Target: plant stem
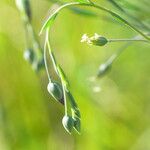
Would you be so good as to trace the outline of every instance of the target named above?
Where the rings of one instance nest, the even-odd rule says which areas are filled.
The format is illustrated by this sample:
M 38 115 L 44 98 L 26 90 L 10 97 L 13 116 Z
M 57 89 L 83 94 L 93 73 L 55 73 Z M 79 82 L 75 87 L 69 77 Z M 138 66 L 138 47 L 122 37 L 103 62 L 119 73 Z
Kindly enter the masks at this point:
M 140 34 L 146 39 L 150 41 L 150 38 L 145 35 L 145 34 L 135 27 L 130 23 L 123 18 L 121 16 L 114 12 L 108 9 L 97 4 L 92 2 L 93 3 L 89 6 L 91 6 L 104 11 L 108 13 L 117 19 L 118 19 L 127 25 L 134 30 Z
M 150 42 L 148 40 L 140 39 L 108 39 L 108 42 Z
M 63 83 L 62 78 L 61 79 L 63 91 L 64 99 L 65 112 L 66 117 L 68 113 L 67 103 L 66 94 L 66 92 L 65 87 Z
M 48 48 L 50 57 L 52 61 L 54 68 L 56 72 L 59 76 L 61 80 L 63 91 L 64 99 L 65 111 L 65 115 L 69 114 L 68 113 L 67 106 L 66 93 L 64 84 L 62 76 L 58 74 L 57 66 L 58 66 L 55 58 L 52 52 L 52 51 L 49 40 L 49 27 L 46 31 L 46 41 Z
M 120 56 L 123 51 L 133 43 L 132 41 L 141 41 L 142 39 L 142 41 L 144 40 L 139 37 L 140 36 L 136 36 L 127 41 L 128 43 L 125 44 L 121 47 L 113 54 L 112 53 L 112 57 L 111 55 L 105 63 L 109 65 L 110 65 Z M 147 42 L 149 42 L 147 40 L 143 42 Z M 149 35 L 148 33 L 147 35 Z
M 47 37 L 47 42 L 49 53 L 51 59 L 54 67 L 55 72 L 58 74 L 57 65 L 57 63 L 54 55 L 51 48 L 49 40 L 49 37 Z M 49 29 L 47 32 L 47 36 L 48 36 Z
M 112 65 L 112 64 L 121 54 L 124 50 L 132 44 L 133 43 L 129 42 L 127 43 L 121 47 L 113 54 L 112 53 L 112 57 L 111 55 L 106 62 L 104 63 L 108 65 Z
M 47 33 L 46 35 L 44 47 L 44 60 L 46 71 L 49 81 L 50 82 L 52 82 L 48 69 L 47 60 L 46 56 L 47 46 Z
M 69 114 L 68 113 L 67 104 L 66 94 L 66 91 L 63 79 L 62 75 L 61 77 L 61 74 L 58 73 L 58 68 L 57 70 L 58 65 L 54 56 L 52 52 L 52 51 L 49 40 L 49 27 L 46 32 L 46 38 L 47 36 L 46 41 L 46 42 L 48 46 L 50 58 L 51 58 L 54 68 L 59 77 L 60 77 L 62 85 L 64 98 L 65 111 L 65 115 Z

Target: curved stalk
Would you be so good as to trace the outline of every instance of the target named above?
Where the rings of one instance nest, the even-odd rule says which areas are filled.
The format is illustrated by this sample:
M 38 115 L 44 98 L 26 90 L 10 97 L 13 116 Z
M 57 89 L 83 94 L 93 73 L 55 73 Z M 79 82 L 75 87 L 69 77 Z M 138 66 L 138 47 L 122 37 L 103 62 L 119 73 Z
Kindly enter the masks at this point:
M 56 72 L 60 78 L 62 84 L 64 99 L 65 113 L 66 116 L 68 113 L 67 102 L 66 95 L 66 91 L 63 79 L 57 68 L 58 68 L 58 65 L 54 56 L 52 52 L 52 51 L 49 41 L 49 27 L 46 32 L 46 38 L 47 36 L 46 41 L 48 48 L 50 57 L 52 61 L 54 68 Z
M 43 26 L 40 32 L 40 35 L 44 29 L 48 27 L 49 22 L 51 19 L 51 18 L 55 16 L 58 12 L 67 7 L 79 5 L 82 6 L 86 6 L 93 7 L 106 12 L 108 13 L 117 19 L 118 19 L 122 22 L 127 25 L 135 31 L 137 32 L 146 39 L 150 41 L 150 38 L 148 37 L 138 29 L 135 27 L 130 23 L 123 18 L 121 16 L 114 12 L 108 9 L 93 2 L 88 3 L 74 2 L 70 2 L 72 3 L 68 3 L 61 6 L 52 13 Z
M 54 68 L 55 72 L 58 74 L 57 66 L 58 66 L 54 55 L 51 48 L 49 41 L 49 38 L 47 38 L 47 42 L 46 40 L 48 48 L 50 57 L 52 61 Z M 48 32 L 50 31 L 46 31 Z M 47 33 L 47 34 L 48 34 L 49 33 Z

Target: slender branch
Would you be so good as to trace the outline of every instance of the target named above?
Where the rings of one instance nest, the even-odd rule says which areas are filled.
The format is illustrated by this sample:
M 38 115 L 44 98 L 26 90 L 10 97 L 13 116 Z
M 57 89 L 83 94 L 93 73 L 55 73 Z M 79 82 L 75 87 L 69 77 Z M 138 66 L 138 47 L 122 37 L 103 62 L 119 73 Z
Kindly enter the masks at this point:
M 120 56 L 123 51 L 133 43 L 132 41 L 140 41 L 144 39 L 142 39 L 138 36 L 136 36 L 134 37 L 127 42 L 129 43 L 127 43 L 122 46 L 113 54 L 112 53 L 112 57 L 111 55 L 105 63 L 109 65 L 110 65 Z M 149 32 L 148 34 L 145 35 L 149 36 Z M 147 42 L 146 40 L 145 42 Z
M 47 60 L 46 56 L 47 46 L 47 41 L 48 35 L 46 34 L 45 42 L 44 47 L 44 60 L 46 71 L 49 81 L 50 82 L 52 82 L 48 69 Z
M 113 55 L 109 57 L 111 58 L 107 58 L 109 59 L 105 62 L 105 64 L 110 65 L 119 57 L 124 50 L 132 44 L 132 42 L 129 42 L 127 43 L 122 46 L 113 54 L 111 54 Z
M 65 111 L 65 115 L 69 114 L 68 113 L 67 103 L 66 94 L 65 86 L 64 86 L 62 78 L 61 79 L 63 89 L 64 101 Z
M 113 16 L 117 19 L 118 19 L 123 22 L 131 28 L 140 34 L 146 39 L 150 41 L 150 38 L 145 35 L 145 34 L 135 27 L 130 23 L 123 18 L 121 16 L 114 12 L 106 8 L 96 4 L 97 3 L 92 3 L 91 6 L 97 8 L 106 12 Z
M 47 42 L 49 53 L 51 59 L 56 73 L 58 74 L 57 66 L 58 66 L 54 55 L 53 54 L 50 44 L 49 39 L 49 37 L 47 37 Z M 48 30 L 47 32 L 49 32 Z
M 148 40 L 140 39 L 108 39 L 108 42 L 150 42 Z
M 47 41 L 46 42 L 48 46 L 49 52 L 50 57 L 52 60 L 53 65 L 56 72 L 60 78 L 61 80 L 63 91 L 64 99 L 65 111 L 65 115 L 69 114 L 68 113 L 67 105 L 66 92 L 66 91 L 63 79 L 62 75 L 57 72 L 59 72 L 57 68 L 58 66 L 58 65 L 54 56 L 52 52 L 52 51 L 49 40 L 49 27 L 46 32 L 46 35 L 47 39 L 46 37 Z

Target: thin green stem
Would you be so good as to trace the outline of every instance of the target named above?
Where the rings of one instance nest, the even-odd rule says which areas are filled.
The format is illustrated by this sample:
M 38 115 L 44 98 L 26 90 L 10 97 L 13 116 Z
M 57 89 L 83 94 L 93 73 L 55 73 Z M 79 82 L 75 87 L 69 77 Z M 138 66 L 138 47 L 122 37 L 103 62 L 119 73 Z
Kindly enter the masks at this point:
M 117 19 L 118 19 L 127 25 L 134 30 L 140 34 L 146 39 L 150 41 L 150 38 L 148 37 L 142 32 L 134 26 L 119 15 L 116 13 L 110 10 L 95 3 L 93 3 L 89 6 L 91 6 L 104 11 L 108 13 Z
M 130 39 L 132 40 L 129 41 L 118 49 L 118 50 L 107 59 L 105 63 L 104 61 L 104 64 L 111 65 L 112 65 L 112 64 L 121 54 L 124 50 L 132 44 L 134 43 L 131 41 L 138 40 L 142 40 L 140 36 L 138 36 L 140 35 L 136 36 Z M 150 34 L 148 33 L 145 35 L 149 36 Z
M 68 113 L 67 104 L 66 93 L 66 89 L 64 84 L 63 77 L 60 75 L 59 74 L 57 69 L 58 65 L 54 56 L 52 52 L 52 51 L 49 40 L 49 27 L 46 31 L 46 35 L 47 39 L 46 37 L 46 42 L 48 46 L 50 58 L 51 58 L 54 68 L 56 72 L 59 76 L 61 80 L 63 91 L 64 99 L 65 111 L 65 115 L 69 114 Z
M 61 79 L 63 91 L 64 99 L 65 112 L 65 116 L 66 115 L 68 114 L 67 101 L 66 96 L 66 92 L 65 87 L 63 83 L 62 78 Z
M 47 42 L 49 53 L 51 59 L 56 73 L 58 74 L 57 65 L 57 63 L 54 55 L 52 51 L 51 46 L 49 40 L 50 40 L 49 37 L 49 27 L 46 32 L 47 32 Z
M 44 60 L 46 72 L 50 83 L 51 82 L 52 82 L 48 69 L 47 60 L 46 54 L 47 50 L 47 34 L 46 37 L 44 47 Z
M 150 42 L 148 40 L 140 39 L 108 39 L 108 42 Z
M 138 35 L 139 36 L 136 36 L 132 38 L 128 41 L 127 42 L 127 43 L 122 46 L 113 54 L 112 53 L 112 57 L 111 55 L 105 63 L 106 64 L 111 65 L 121 54 L 124 50 L 132 44 L 134 43 L 131 41 L 136 41 L 134 40 L 139 41 L 144 39 L 140 39 L 142 38 Z M 145 35 L 149 36 L 149 32 L 148 34 Z M 147 42 L 146 40 L 145 42 Z
M 112 57 L 111 55 L 110 57 L 105 63 L 105 64 L 110 65 L 119 57 L 124 50 L 132 44 L 132 42 L 129 42 L 127 43 L 121 47 L 113 54 L 112 53 Z

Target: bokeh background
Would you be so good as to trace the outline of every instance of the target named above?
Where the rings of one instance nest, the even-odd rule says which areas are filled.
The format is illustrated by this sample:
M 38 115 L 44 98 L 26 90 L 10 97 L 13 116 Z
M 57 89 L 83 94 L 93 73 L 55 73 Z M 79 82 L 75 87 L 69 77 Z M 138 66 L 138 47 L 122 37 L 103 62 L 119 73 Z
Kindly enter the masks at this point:
M 71 85 L 71 89 L 79 106 L 82 116 L 82 131 L 81 135 L 74 133 L 69 136 L 64 129 L 61 122 L 64 112 L 64 108 L 49 95 L 46 88 L 48 81 L 44 69 L 37 73 L 33 71 L 30 65 L 23 58 L 23 52 L 25 48 L 25 35 L 24 30 L 19 13 L 15 5 L 15 1 L 9 0 L 0 0 L 0 150 L 92 150 L 150 150 L 150 95 L 150 45 L 138 42 L 133 44 L 125 50 L 122 54 L 114 63 L 111 72 L 104 77 L 95 81 L 90 81 L 91 77 L 95 75 L 99 66 L 103 62 L 120 47 L 124 43 L 114 43 L 101 47 L 89 46 L 80 42 L 81 37 L 85 32 L 92 36 L 95 32 L 109 38 L 129 38 L 138 34 L 126 26 L 115 20 L 106 13 L 88 8 L 99 15 L 95 17 L 84 16 L 76 14 L 67 9 L 62 11 L 56 20 L 51 33 L 51 43 L 58 61 L 62 66 L 69 78 Z M 128 12 L 135 17 L 142 21 L 148 26 L 150 19 L 149 8 L 150 4 L 149 0 L 140 0 L 127 1 L 116 1 Z M 48 10 L 53 3 L 49 0 L 31 0 L 31 4 L 33 13 L 33 19 L 32 23 L 37 34 L 38 34 L 43 23 L 47 15 Z M 119 13 L 131 22 L 134 22 L 135 20 L 126 16 L 115 7 L 107 0 L 102 0 L 97 2 Z M 43 43 L 44 34 L 38 39 Z M 146 31 L 140 25 L 136 24 L 142 31 Z M 98 88 L 99 92 L 93 90 Z

